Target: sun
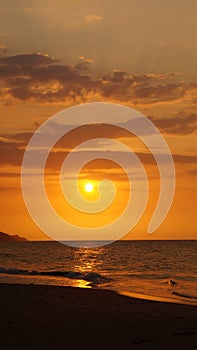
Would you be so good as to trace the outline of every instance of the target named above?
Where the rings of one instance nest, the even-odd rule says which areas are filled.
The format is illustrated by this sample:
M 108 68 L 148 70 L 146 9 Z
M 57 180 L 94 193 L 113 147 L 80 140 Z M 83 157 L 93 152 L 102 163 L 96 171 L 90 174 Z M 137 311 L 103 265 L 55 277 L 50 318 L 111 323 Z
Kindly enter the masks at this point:
M 86 183 L 84 186 L 85 191 L 88 192 L 92 192 L 94 187 L 93 188 L 93 184 L 91 183 Z

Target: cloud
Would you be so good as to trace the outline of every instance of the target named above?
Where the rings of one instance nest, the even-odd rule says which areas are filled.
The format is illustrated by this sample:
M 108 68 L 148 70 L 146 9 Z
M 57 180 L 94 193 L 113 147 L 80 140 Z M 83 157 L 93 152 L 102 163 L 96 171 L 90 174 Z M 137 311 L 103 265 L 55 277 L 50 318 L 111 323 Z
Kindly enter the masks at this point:
M 21 167 L 24 153 L 28 141 L 32 135 L 31 133 L 20 133 L 22 134 L 8 135 L 0 140 L 0 151 L 1 155 L 0 162 L 0 166 L 8 165 L 17 166 Z M 48 158 L 47 163 L 47 169 L 60 169 L 62 163 L 67 155 L 69 154 L 70 150 L 84 140 L 84 138 L 88 136 L 88 132 L 84 137 L 84 131 L 82 128 L 78 137 L 73 137 L 72 132 L 65 140 L 61 139 L 56 145 L 53 149 Z M 197 164 L 197 155 L 190 155 L 174 154 L 173 157 L 175 164 Z M 137 151 L 136 154 L 139 158 L 143 164 L 150 165 L 155 165 L 155 161 L 153 155 L 149 153 L 142 151 Z M 103 153 L 103 159 L 106 155 L 113 159 L 114 151 L 104 150 Z M 109 161 L 103 160 L 102 165 L 99 166 L 100 169 L 108 168 L 107 163 Z M 85 149 L 81 151 L 81 158 L 85 153 L 90 151 Z M 92 149 L 91 154 L 95 153 L 96 158 L 98 155 L 97 151 L 93 150 Z M 117 164 L 113 166 L 110 166 L 110 168 L 117 168 Z M 163 157 L 163 162 L 165 162 L 165 154 Z M 97 137 L 99 137 L 99 133 L 97 133 Z M 116 156 L 118 151 L 115 151 Z M 103 128 L 100 125 L 99 128 Z M 123 156 L 122 152 L 120 156 Z M 100 154 L 99 158 L 101 158 Z M 90 165 L 90 169 L 92 168 Z
M 90 14 L 85 16 L 85 20 L 88 22 L 97 22 L 102 20 L 102 16 L 97 15 L 93 14 Z
M 25 100 L 31 99 L 35 102 L 48 102 L 52 103 L 58 101 L 75 100 L 78 96 L 80 100 L 84 94 L 84 90 L 88 91 L 91 87 L 89 72 L 90 59 L 81 59 L 79 63 L 73 66 L 71 65 L 64 65 L 56 64 L 58 60 L 54 60 L 47 55 L 38 53 L 34 54 L 26 54 L 13 56 L 3 57 L 0 58 L 0 74 L 4 82 L 7 89 L 6 92 L 16 99 Z
M 24 151 L 19 149 L 18 146 L 18 144 L 13 142 L 13 143 L 8 142 L 4 141 L 0 141 L 0 152 L 1 154 L 0 165 L 8 165 L 19 166 L 23 163 L 22 162 Z
M 3 178 L 1 177 L 8 178 L 15 178 L 20 176 L 20 172 L 0 172 L 0 177 Z
M 197 169 L 191 169 L 193 170 L 189 170 L 189 172 L 188 172 L 190 175 L 197 176 Z
M 159 129 L 161 131 L 166 132 L 164 133 L 169 134 L 184 135 L 191 134 L 197 131 L 197 114 L 193 113 L 191 114 L 187 114 L 183 115 L 177 114 L 176 116 L 169 118 L 159 118 L 159 119 L 153 116 L 149 116 L 149 118 Z
M 93 60 L 89 58 L 83 57 L 85 56 L 81 56 L 80 55 L 79 60 L 86 63 L 93 63 Z
M 89 102 L 93 100 L 108 101 L 114 101 L 135 105 L 145 105 L 178 100 L 192 93 L 191 98 L 194 100 L 197 96 L 195 84 L 189 85 L 180 80 L 176 74 L 143 74 L 133 75 L 121 70 L 114 70 L 100 77 L 95 78 L 90 71 L 90 67 L 92 60 L 83 56 L 79 56 L 79 62 L 74 65 L 69 65 L 61 64 L 56 60 L 50 57 L 46 54 L 38 53 L 31 53 L 12 56 L 0 57 L 0 75 L 6 89 L 6 96 L 9 95 L 15 99 L 24 100 L 29 100 L 40 103 L 63 103 L 68 104 Z
M 175 162 L 175 163 L 182 164 L 187 164 L 185 163 L 190 164 L 197 163 L 197 157 L 196 155 L 188 156 L 190 155 L 185 155 L 175 154 L 174 156 L 173 154 L 173 158 Z
M 143 99 L 147 104 L 151 99 L 152 103 L 159 100 L 162 101 L 169 101 L 179 99 L 184 96 L 185 92 L 185 86 L 181 83 L 177 83 L 179 84 L 166 84 L 154 86 L 146 87 L 141 86 L 136 89 L 135 92 L 134 96 L 139 99 Z
M 59 61 L 54 59 L 50 58 L 48 54 L 43 54 L 39 52 L 38 53 L 20 54 L 13 56 L 1 57 L 0 60 L 0 64 L 7 65 L 19 65 L 20 67 L 29 66 L 37 66 L 49 64 L 54 63 Z
M 7 46 L 6 46 L 2 44 L 0 44 L 0 55 L 5 54 L 8 50 Z
M 34 8 L 29 8 L 31 7 L 27 8 L 25 8 L 24 7 L 23 12 L 27 14 L 34 12 Z

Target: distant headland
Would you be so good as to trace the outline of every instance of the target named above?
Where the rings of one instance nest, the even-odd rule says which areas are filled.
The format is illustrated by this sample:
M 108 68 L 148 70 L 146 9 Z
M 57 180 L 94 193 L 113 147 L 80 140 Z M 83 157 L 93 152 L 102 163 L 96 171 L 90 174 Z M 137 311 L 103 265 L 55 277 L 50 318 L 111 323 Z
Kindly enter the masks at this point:
M 27 239 L 18 235 L 10 235 L 6 233 L 2 232 L 0 232 L 0 242 L 13 242 L 28 241 Z

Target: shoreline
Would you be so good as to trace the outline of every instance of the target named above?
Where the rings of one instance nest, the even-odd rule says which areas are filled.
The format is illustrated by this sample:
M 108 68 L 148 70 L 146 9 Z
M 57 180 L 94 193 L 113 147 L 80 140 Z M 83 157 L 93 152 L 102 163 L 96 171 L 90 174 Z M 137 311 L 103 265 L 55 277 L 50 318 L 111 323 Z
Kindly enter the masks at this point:
M 29 346 L 44 346 L 50 348 L 63 346 L 69 349 L 163 349 L 195 349 L 197 341 L 197 306 L 157 301 L 139 299 L 122 295 L 110 290 L 45 285 L 23 284 L 10 284 L 0 283 L 0 301 L 1 315 L 0 330 L 1 344 L 6 346 L 15 345 L 25 349 Z
M 176 295 L 185 299 L 178 299 L 173 297 L 165 297 L 155 296 L 148 294 L 139 293 L 126 291 L 124 290 L 119 290 L 107 288 L 100 286 L 93 285 L 87 281 L 86 280 L 82 280 L 83 282 L 87 282 L 89 284 L 82 286 L 84 287 L 72 285 L 61 285 L 50 283 L 51 284 L 29 282 L 30 283 L 24 283 L 24 279 L 21 283 L 20 281 L 14 282 L 5 281 L 1 282 L 0 280 L 0 284 L 11 284 L 15 285 L 19 284 L 26 285 L 37 285 L 44 286 L 67 287 L 85 289 L 101 290 L 108 291 L 112 291 L 120 295 L 136 299 L 146 300 L 149 301 L 153 301 L 162 302 L 185 305 L 197 306 L 197 299 L 196 297 L 196 301 L 193 301 L 194 297 L 187 297 L 183 294 L 178 294 Z M 23 275 L 23 279 L 26 278 L 28 279 L 30 276 Z
M 186 300 L 177 299 L 172 297 L 170 298 L 164 297 L 160 297 L 144 294 L 137 293 L 133 292 L 122 291 L 116 291 L 118 294 L 126 296 L 137 299 L 141 299 L 147 301 L 155 301 L 159 302 L 176 304 L 185 305 L 196 306 L 197 308 L 197 301 L 195 302 L 190 301 L 190 297 Z M 180 294 L 180 296 L 184 297 L 184 296 Z M 191 298 L 192 300 L 192 297 Z

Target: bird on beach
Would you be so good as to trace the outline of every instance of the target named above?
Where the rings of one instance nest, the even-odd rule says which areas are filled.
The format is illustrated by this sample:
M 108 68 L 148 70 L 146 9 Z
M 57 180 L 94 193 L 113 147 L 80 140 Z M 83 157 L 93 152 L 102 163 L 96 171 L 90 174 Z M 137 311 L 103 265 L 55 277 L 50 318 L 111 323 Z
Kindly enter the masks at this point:
M 172 286 L 176 284 L 177 283 L 173 280 L 171 278 L 168 282 L 169 285 Z

